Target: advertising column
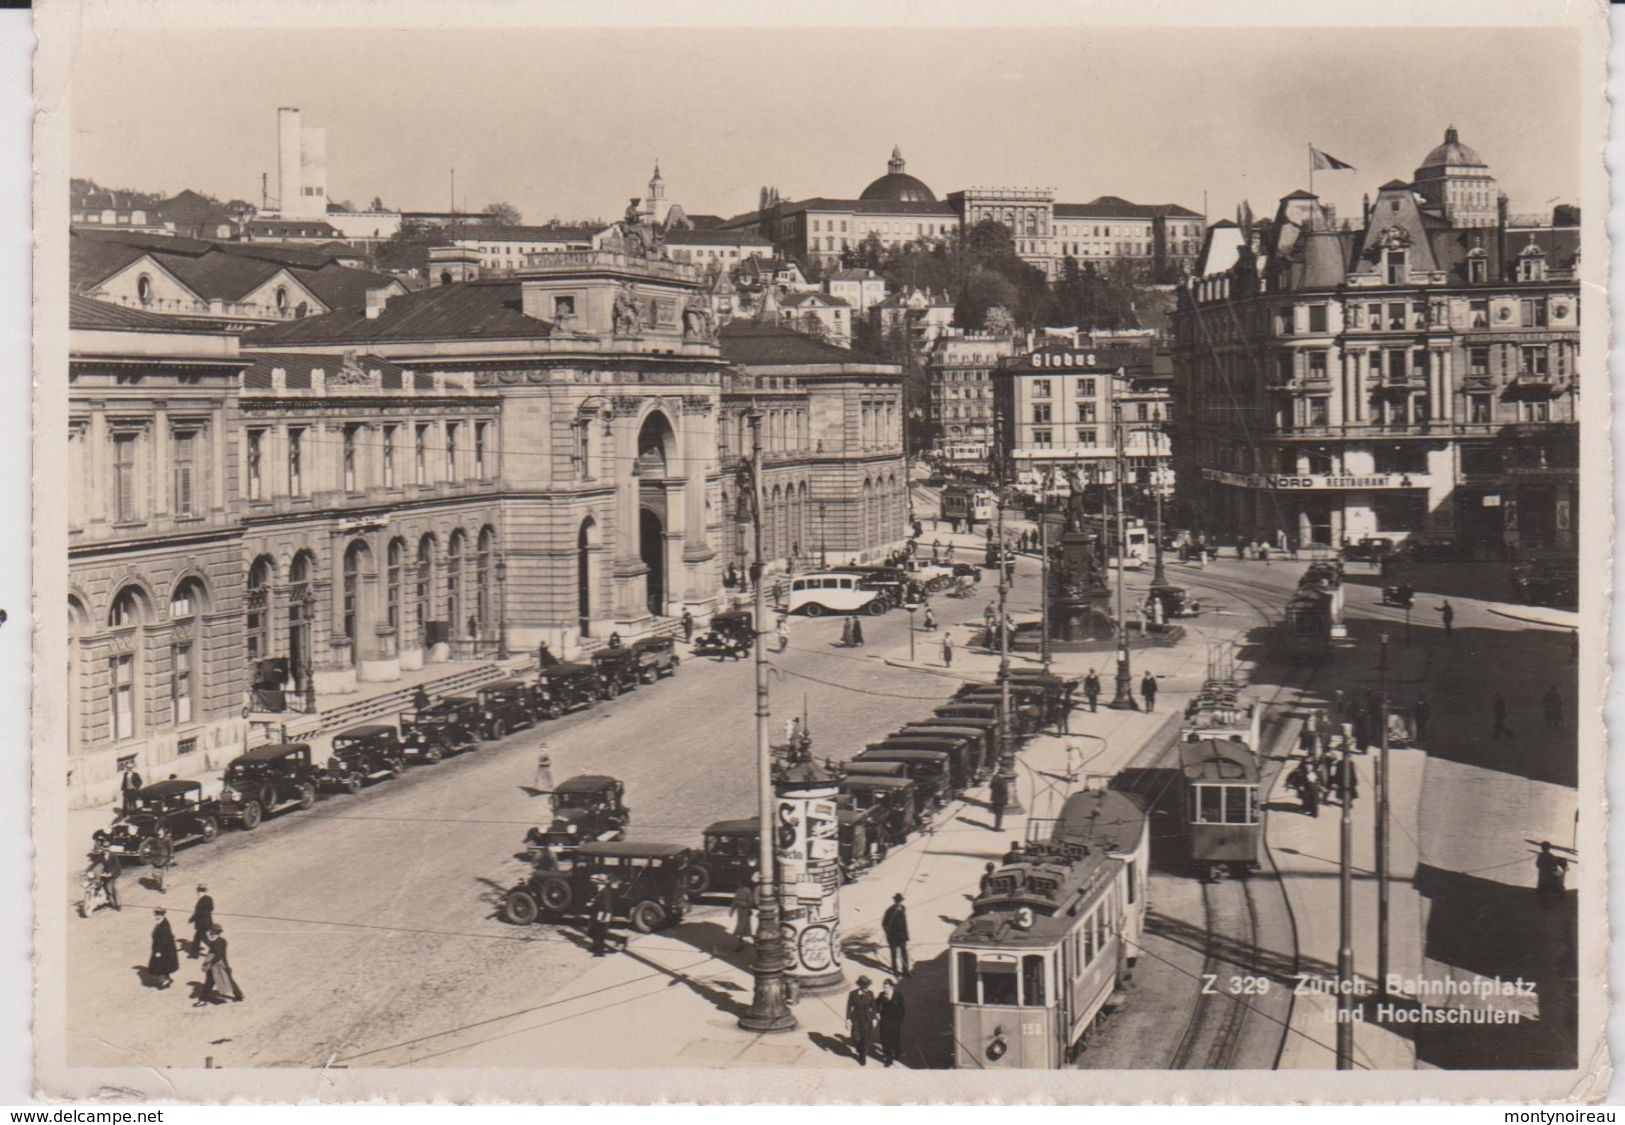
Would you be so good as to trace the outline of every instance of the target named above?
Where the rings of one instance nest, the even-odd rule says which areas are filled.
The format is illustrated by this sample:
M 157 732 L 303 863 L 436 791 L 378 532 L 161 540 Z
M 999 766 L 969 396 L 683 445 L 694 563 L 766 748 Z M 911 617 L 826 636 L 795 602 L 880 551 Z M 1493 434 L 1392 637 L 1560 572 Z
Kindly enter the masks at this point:
M 804 992 L 837 987 L 844 983 L 838 927 L 840 876 L 838 786 L 831 778 L 807 776 L 781 777 L 776 783 L 774 827 L 782 929 L 789 975 Z

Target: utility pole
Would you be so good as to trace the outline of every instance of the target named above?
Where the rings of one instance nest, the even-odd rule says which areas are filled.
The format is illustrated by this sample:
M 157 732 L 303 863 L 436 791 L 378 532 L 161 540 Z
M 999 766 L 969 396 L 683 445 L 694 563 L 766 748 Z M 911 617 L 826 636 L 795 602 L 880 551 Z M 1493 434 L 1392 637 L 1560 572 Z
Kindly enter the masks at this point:
M 761 411 L 753 409 L 748 414 L 752 438 L 751 461 L 751 512 L 754 546 L 751 574 L 754 600 L 753 643 L 756 707 L 756 740 L 759 808 L 759 833 L 757 867 L 757 898 L 758 912 L 754 944 L 754 991 L 751 1006 L 738 1020 L 739 1027 L 756 1032 L 792 1031 L 797 1021 L 789 1010 L 774 849 L 775 803 L 769 728 L 768 670 L 763 638 L 767 606 L 763 588 L 762 497 L 763 454 L 760 439 Z
M 1161 437 L 1160 428 L 1147 431 L 1152 435 L 1153 449 L 1151 477 L 1155 503 L 1156 536 L 1154 546 L 1154 570 L 1151 584 L 1154 589 L 1168 585 L 1164 566 L 1163 543 L 1164 537 L 1163 514 L 1163 500 L 1159 469 Z
M 1043 481 L 1043 491 L 1040 497 L 1038 527 L 1038 542 L 1041 566 L 1041 624 L 1040 635 L 1042 668 L 1046 674 L 1051 667 L 1051 656 L 1049 620 L 1050 579 L 1047 534 L 1047 514 L 1050 490 L 1053 484 L 1054 469 L 1047 470 Z
M 1114 698 L 1108 706 L 1120 710 L 1137 710 L 1133 697 L 1132 672 L 1130 660 L 1130 643 L 1126 623 L 1124 581 L 1126 553 L 1126 534 L 1123 491 L 1123 457 L 1121 407 L 1115 399 L 1115 384 L 1107 382 L 1112 389 L 1113 400 L 1111 406 L 1115 456 L 1114 474 L 1115 481 L 1117 554 L 1117 613 L 1118 651 Z
M 996 412 L 995 483 L 996 526 L 994 559 L 998 569 L 998 615 L 999 655 L 998 681 L 1000 686 L 999 722 L 999 774 L 1006 783 L 1008 795 L 1007 811 L 1020 812 L 1022 808 L 1017 793 L 1014 741 L 1010 721 L 1009 651 L 1009 630 L 1006 626 L 1007 575 L 1009 571 L 1005 564 L 1004 501 L 1007 443 L 1004 439 L 1003 418 Z
M 1338 984 L 1336 1041 L 1336 1065 L 1338 1070 L 1351 1070 L 1353 1065 L 1353 1017 L 1354 999 L 1352 991 L 1354 976 L 1352 941 L 1353 917 L 1353 890 L 1352 867 L 1353 825 L 1350 784 L 1353 765 L 1346 743 L 1343 748 L 1339 779 L 1341 805 L 1340 832 L 1339 899 L 1340 908 L 1337 980 Z
M 1390 774 L 1387 683 L 1389 643 L 1388 633 L 1384 632 L 1380 638 L 1379 671 L 1379 705 L 1380 743 L 1378 777 L 1378 805 L 1376 821 L 1376 855 L 1378 883 L 1378 995 L 1384 999 L 1388 999 L 1387 986 L 1389 959 L 1389 818 Z

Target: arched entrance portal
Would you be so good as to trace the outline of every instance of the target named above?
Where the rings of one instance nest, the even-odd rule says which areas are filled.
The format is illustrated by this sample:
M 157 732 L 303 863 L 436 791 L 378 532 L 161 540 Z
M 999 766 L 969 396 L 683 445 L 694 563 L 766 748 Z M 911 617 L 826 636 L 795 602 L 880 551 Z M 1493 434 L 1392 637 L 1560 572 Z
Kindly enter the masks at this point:
M 640 531 L 640 557 L 647 567 L 646 585 L 647 605 L 650 613 L 656 616 L 664 615 L 666 583 L 665 566 L 665 541 L 663 524 L 659 514 L 648 508 L 641 508 L 639 521 Z

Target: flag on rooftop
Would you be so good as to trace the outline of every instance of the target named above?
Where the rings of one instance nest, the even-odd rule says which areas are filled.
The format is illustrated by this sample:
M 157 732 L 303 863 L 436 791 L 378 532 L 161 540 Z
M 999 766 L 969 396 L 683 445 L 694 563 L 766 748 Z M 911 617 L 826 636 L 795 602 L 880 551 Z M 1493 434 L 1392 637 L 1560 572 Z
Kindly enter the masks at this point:
M 1310 145 L 1310 150 L 1313 170 L 1355 170 L 1354 166 L 1324 152 Z

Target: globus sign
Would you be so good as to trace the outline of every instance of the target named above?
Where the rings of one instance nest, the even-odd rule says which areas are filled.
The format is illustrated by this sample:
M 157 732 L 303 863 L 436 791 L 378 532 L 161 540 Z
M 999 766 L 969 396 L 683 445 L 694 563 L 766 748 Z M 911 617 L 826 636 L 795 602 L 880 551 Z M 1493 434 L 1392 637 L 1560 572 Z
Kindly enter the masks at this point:
M 841 955 L 838 930 L 840 885 L 838 787 L 832 780 L 803 783 L 780 783 L 774 805 L 774 846 L 777 860 L 780 913 L 787 972 L 805 988 L 827 987 L 842 981 Z

